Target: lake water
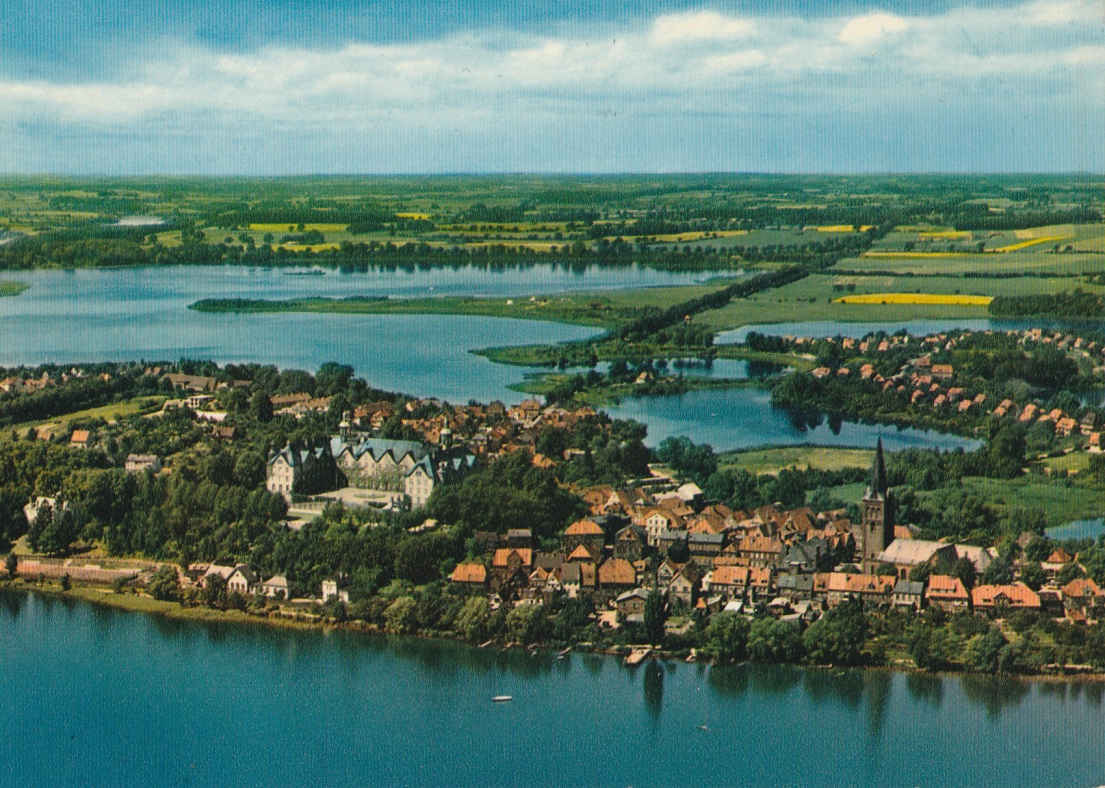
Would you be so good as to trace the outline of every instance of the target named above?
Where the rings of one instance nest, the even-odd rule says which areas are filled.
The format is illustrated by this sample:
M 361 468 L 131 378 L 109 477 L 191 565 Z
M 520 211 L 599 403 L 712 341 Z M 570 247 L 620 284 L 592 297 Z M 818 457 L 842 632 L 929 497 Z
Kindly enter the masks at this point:
M 1046 529 L 1045 533 L 1051 539 L 1060 541 L 1069 540 L 1096 539 L 1105 532 L 1105 518 L 1094 518 L 1074 521 Z
M 772 408 L 770 392 L 759 388 L 738 388 L 694 391 L 676 395 L 624 399 L 619 405 L 603 407 L 612 417 L 634 419 L 646 422 L 649 427 L 646 442 L 653 447 L 667 437 L 684 435 L 697 443 L 707 443 L 719 450 L 771 445 L 873 446 L 880 436 L 887 450 L 896 451 L 910 448 L 973 449 L 981 445 L 978 441 L 928 430 L 823 419 L 818 426 L 797 423 L 786 410 Z
M 768 667 L 713 668 L 679 663 L 652 663 L 630 670 L 609 657 L 575 654 L 561 663 L 547 655 L 500 654 L 447 643 L 173 621 L 39 596 L 0 591 L 0 698 L 0 751 L 7 785 L 554 785 L 931 785 L 1092 786 L 1105 776 L 1101 726 L 1103 684 L 1032 684 L 1003 679 Z M 496 694 L 513 694 L 513 703 L 491 704 Z
M 534 370 L 495 364 L 468 351 L 489 346 L 569 341 L 595 335 L 594 328 L 538 321 L 452 315 L 216 314 L 188 311 L 187 305 L 206 296 L 283 299 L 311 295 L 421 296 L 431 294 L 515 296 L 530 293 L 683 284 L 706 279 L 710 274 L 669 273 L 634 267 L 579 270 L 537 264 L 531 267 L 488 270 L 472 268 L 351 272 L 328 270 L 319 275 L 293 275 L 316 269 L 254 268 L 235 266 L 190 266 L 15 272 L 3 276 L 32 284 L 21 296 L 0 299 L 0 365 L 99 361 L 205 359 L 225 362 L 255 362 L 313 371 L 329 360 L 350 365 L 374 387 L 457 402 L 501 400 L 511 405 L 526 396 L 507 387 Z M 958 446 L 962 440 L 931 433 L 854 425 L 835 433 L 830 429 L 796 430 L 783 413 L 770 410 L 763 391 L 702 392 L 675 399 L 632 400 L 610 412 L 638 419 L 648 426 L 652 443 L 680 432 L 724 450 L 771 443 L 823 443 L 835 445 L 873 445 L 876 435 L 886 433 L 888 448 L 917 445 Z M 717 360 L 712 369 L 688 368 L 684 374 L 736 378 L 762 375 L 772 369 L 738 360 Z

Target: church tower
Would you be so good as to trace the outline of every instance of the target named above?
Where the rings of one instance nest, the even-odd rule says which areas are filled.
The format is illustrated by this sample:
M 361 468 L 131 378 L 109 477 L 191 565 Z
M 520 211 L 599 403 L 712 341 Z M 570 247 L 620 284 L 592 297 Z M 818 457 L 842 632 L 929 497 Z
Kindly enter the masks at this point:
M 893 505 L 887 483 L 886 471 L 881 438 L 877 442 L 876 452 L 868 485 L 861 503 L 861 533 L 860 546 L 863 571 L 872 572 L 878 565 L 877 557 L 889 544 L 893 537 Z

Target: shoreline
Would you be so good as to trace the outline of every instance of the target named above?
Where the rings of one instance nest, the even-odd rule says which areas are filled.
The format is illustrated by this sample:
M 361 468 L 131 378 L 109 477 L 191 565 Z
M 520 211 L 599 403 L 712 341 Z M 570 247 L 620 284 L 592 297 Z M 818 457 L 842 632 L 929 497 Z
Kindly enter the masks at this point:
M 111 589 L 89 584 L 73 584 L 68 592 L 56 584 L 40 585 L 35 581 L 5 578 L 0 583 L 0 590 L 71 600 L 108 607 L 125 612 L 159 616 L 178 621 L 269 627 L 278 630 L 312 631 L 322 633 L 341 631 L 386 638 L 411 638 L 419 640 L 438 640 L 479 650 L 483 648 L 446 633 L 423 634 L 419 633 L 401 634 L 389 633 L 363 621 L 340 622 L 323 618 L 315 620 L 295 616 L 267 614 L 260 616 L 237 610 L 221 610 L 200 605 L 184 606 L 178 602 L 160 601 L 144 594 L 115 592 Z M 716 663 L 703 659 L 690 662 L 679 652 L 652 649 L 647 659 L 724 668 L 760 664 L 792 667 L 804 670 L 829 671 L 851 670 L 888 672 L 945 679 L 979 677 L 1037 683 L 1105 683 L 1105 671 L 1057 673 L 984 673 L 948 670 L 928 671 L 899 664 L 842 666 L 793 663 L 754 663 L 749 660 L 725 664 Z M 636 647 L 628 644 L 601 648 L 585 648 L 581 642 L 570 646 L 572 651 L 616 658 L 631 670 L 635 670 L 639 665 L 625 665 L 623 660 Z M 562 647 L 542 644 L 507 643 L 493 645 L 493 651 L 542 652 L 557 653 Z

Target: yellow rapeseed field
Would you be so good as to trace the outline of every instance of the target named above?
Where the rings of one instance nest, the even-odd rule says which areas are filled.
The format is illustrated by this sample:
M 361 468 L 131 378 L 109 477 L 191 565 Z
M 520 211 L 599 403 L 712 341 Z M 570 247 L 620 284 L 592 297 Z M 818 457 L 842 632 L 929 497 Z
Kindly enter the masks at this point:
M 992 251 L 1001 253 L 1016 251 L 1036 245 L 1066 240 L 1069 240 L 1069 236 L 1046 236 L 1032 239 L 1031 239 L 993 249 Z
M 992 296 L 952 294 L 907 293 L 871 293 L 845 296 L 834 300 L 834 303 L 861 304 L 910 304 L 933 305 L 979 306 L 988 306 L 992 300 Z
M 918 234 L 920 239 L 945 239 L 954 240 L 963 239 L 970 240 L 973 234 L 969 231 L 945 230 L 943 231 L 933 231 L 921 232 Z
M 399 212 L 395 214 L 397 218 L 416 220 L 428 220 L 431 214 L 418 212 Z

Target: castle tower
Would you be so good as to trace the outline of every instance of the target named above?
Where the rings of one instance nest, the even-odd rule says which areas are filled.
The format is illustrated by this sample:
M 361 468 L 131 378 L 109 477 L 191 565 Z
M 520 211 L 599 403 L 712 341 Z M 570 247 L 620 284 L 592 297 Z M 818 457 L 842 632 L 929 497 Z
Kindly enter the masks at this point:
M 865 572 L 872 572 L 878 565 L 877 556 L 888 546 L 893 537 L 893 506 L 887 483 L 886 471 L 881 438 L 877 442 L 875 459 L 872 466 L 870 480 L 861 503 L 861 537 L 859 546 L 861 553 L 862 567 Z

